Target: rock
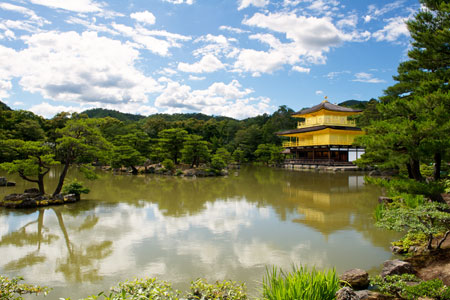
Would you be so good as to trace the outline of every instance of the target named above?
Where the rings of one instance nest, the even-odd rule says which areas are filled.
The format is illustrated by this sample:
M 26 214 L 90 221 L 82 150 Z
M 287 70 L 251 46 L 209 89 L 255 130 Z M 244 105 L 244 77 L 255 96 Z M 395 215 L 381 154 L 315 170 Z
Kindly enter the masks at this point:
M 353 290 L 349 287 L 344 287 L 342 288 L 336 292 L 335 297 L 336 295 L 336 300 L 358 300 L 360 299 Z
M 24 193 L 33 194 L 38 194 L 40 193 L 39 189 L 35 188 L 28 188 L 30 189 L 26 189 L 25 188 Z
M 363 290 L 363 291 L 354 292 L 360 297 L 361 300 L 390 300 L 394 299 L 394 297 L 386 295 L 376 292 L 367 290 Z
M 358 291 L 355 291 L 355 293 L 358 297 L 361 300 L 365 300 L 369 299 L 370 293 L 370 291 L 368 290 L 362 290 Z
M 405 250 L 405 249 L 399 246 L 391 246 L 390 249 L 393 253 L 400 254 L 407 252 Z
M 196 170 L 194 169 L 187 169 L 183 171 L 184 176 L 188 176 L 190 177 L 196 175 Z
M 338 278 L 341 280 L 347 283 L 354 289 L 364 289 L 368 287 L 369 285 L 369 277 L 368 273 L 364 270 L 360 269 L 352 269 L 347 271 L 346 271 Z
M 383 267 L 381 274 L 382 278 L 383 277 L 390 275 L 401 275 L 406 273 L 413 274 L 415 273 L 413 268 L 411 264 L 407 262 L 396 259 L 397 260 L 389 260 L 384 262 Z
M 389 204 L 393 202 L 393 199 L 392 198 L 383 196 L 379 196 L 378 201 L 381 204 Z
M 6 184 L 6 186 L 11 187 L 12 186 L 16 186 L 16 184 L 17 183 L 13 182 L 8 181 Z
M 6 186 L 7 184 L 7 179 L 4 177 L 0 177 L 0 186 Z

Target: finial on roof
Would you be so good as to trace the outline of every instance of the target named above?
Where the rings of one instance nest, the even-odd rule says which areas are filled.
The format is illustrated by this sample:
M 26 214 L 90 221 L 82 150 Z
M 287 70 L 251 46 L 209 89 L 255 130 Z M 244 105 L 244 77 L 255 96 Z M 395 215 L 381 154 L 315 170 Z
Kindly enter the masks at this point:
M 325 98 L 322 102 L 323 103 L 328 102 L 327 98 L 328 100 L 328 97 L 326 95 Z

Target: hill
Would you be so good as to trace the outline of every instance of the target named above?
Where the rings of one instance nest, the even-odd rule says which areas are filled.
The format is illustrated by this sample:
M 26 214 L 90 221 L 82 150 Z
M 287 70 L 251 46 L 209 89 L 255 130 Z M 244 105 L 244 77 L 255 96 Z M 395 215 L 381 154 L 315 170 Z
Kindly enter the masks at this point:
M 228 117 L 220 116 L 211 116 L 200 113 L 176 113 L 174 114 L 154 114 L 147 117 L 149 119 L 155 118 L 159 118 L 163 119 L 168 122 L 183 121 L 190 119 L 194 119 L 198 120 L 207 121 L 211 119 L 215 119 L 216 121 L 229 120 L 235 120 L 233 119 Z
M 81 113 L 87 114 L 90 118 L 97 118 L 112 117 L 124 122 L 137 121 L 138 121 L 145 118 L 145 117 L 141 115 L 137 115 L 128 113 L 124 113 L 114 110 L 105 109 L 101 108 L 97 108 L 93 109 L 89 109 Z
M 4 103 L 0 101 L 0 111 L 6 111 L 4 110 L 10 111 L 12 110 L 9 106 Z
M 360 109 L 364 110 L 366 108 L 369 101 L 355 100 L 347 100 L 345 101 L 338 104 L 338 105 L 347 107 L 356 109 Z

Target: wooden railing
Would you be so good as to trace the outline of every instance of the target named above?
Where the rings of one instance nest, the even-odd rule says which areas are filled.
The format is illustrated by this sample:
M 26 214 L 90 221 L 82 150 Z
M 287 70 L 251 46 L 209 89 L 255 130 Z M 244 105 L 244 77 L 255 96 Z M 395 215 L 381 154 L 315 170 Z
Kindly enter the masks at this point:
M 356 123 L 355 120 L 347 120 L 343 121 L 322 121 L 316 122 L 318 121 L 312 122 L 305 122 L 307 121 L 297 123 L 297 127 L 298 129 L 303 128 L 315 126 L 324 125 L 339 126 L 343 126 L 356 127 Z
M 341 161 L 336 161 L 332 159 L 287 159 L 283 162 L 286 164 L 293 164 L 312 165 L 355 165 L 351 162 Z

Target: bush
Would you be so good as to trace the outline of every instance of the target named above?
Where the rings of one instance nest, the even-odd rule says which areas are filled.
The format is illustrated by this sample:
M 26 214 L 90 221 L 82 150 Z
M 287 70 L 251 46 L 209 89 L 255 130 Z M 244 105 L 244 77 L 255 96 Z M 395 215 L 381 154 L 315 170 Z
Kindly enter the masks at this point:
M 170 283 L 163 281 L 158 280 L 155 278 L 150 278 L 148 279 L 136 279 L 133 281 L 127 281 L 119 283 L 117 287 L 112 287 L 109 295 L 107 295 L 103 292 L 96 296 L 91 296 L 83 300 L 90 300 L 99 299 L 102 295 L 104 300 L 118 300 L 127 299 L 132 300 L 136 299 L 163 300 L 179 300 L 179 291 L 173 290 Z
M 225 168 L 226 167 L 226 163 L 222 158 L 220 155 L 214 154 L 211 160 L 211 168 L 219 171 Z
M 415 246 L 421 246 L 426 245 L 427 241 L 427 236 L 423 233 L 422 232 L 418 233 L 413 233 L 411 232 L 406 234 L 403 238 L 398 241 L 392 243 L 392 245 L 397 246 L 403 249 L 404 252 L 408 252 L 409 248 Z
M 0 300 L 20 300 L 24 298 L 20 295 L 29 294 L 37 294 L 35 295 L 42 294 L 47 295 L 50 290 L 49 288 L 26 284 L 20 284 L 18 283 L 24 279 L 21 277 L 17 277 L 10 279 L 6 277 L 0 275 Z
M 248 299 L 246 292 L 245 284 L 240 284 L 236 282 L 232 281 L 227 281 L 217 282 L 214 284 L 209 284 L 203 279 L 199 279 L 196 281 L 191 283 L 190 292 L 187 292 L 186 299 L 190 300 L 199 299 L 230 300 Z
M 87 194 L 91 191 L 87 188 L 83 187 L 82 183 L 77 181 L 78 180 L 74 180 L 69 183 L 64 185 L 62 191 L 63 194 L 74 194 L 78 196 L 82 194 Z
M 175 169 L 175 165 L 173 161 L 170 159 L 165 159 L 162 163 L 162 165 L 165 169 L 169 171 L 173 171 Z
M 327 271 L 318 271 L 314 268 L 311 270 L 305 267 L 301 266 L 298 268 L 294 266 L 291 273 L 287 273 L 280 269 L 274 267 L 271 271 L 267 270 L 266 275 L 263 279 L 263 298 L 271 300 L 299 299 L 306 300 L 317 300 L 315 299 L 328 300 L 335 299 L 335 293 L 340 289 L 340 282 L 334 269 Z
M 450 288 L 446 287 L 441 280 L 437 279 L 426 281 L 421 280 L 412 274 L 405 274 L 401 275 L 394 275 L 383 278 L 380 276 L 376 276 L 375 278 L 371 278 L 371 284 L 376 285 L 381 293 L 404 299 L 413 300 L 418 299 L 421 297 L 430 297 L 439 300 L 450 300 Z

